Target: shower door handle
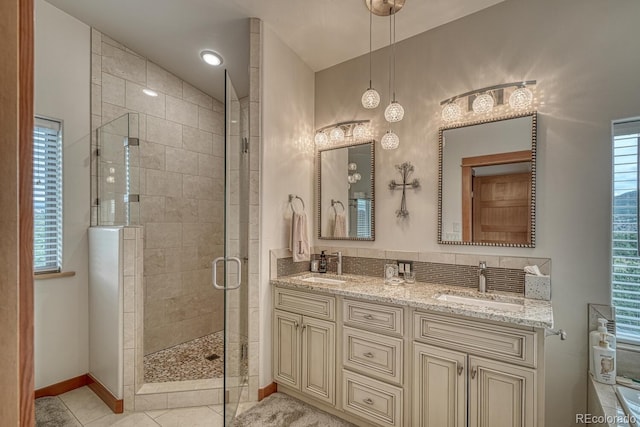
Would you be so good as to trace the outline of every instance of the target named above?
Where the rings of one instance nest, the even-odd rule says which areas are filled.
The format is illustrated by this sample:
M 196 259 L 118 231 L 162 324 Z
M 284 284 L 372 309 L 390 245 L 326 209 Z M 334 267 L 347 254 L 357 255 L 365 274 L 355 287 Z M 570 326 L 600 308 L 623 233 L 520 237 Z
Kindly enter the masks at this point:
M 230 257 L 226 260 L 229 261 L 236 262 L 237 266 L 237 283 L 232 286 L 228 286 L 226 290 L 232 290 L 237 289 L 241 286 L 242 272 L 242 262 L 239 258 L 235 257 Z
M 219 286 L 217 283 L 217 266 L 218 262 L 223 261 L 225 261 L 225 257 L 217 257 L 212 263 L 212 282 L 215 289 L 221 290 L 225 290 L 225 286 Z
M 212 263 L 212 281 L 214 288 L 221 290 L 232 290 L 237 289 L 241 286 L 242 265 L 241 260 L 236 257 L 228 257 L 230 258 L 222 257 L 217 257 Z M 226 262 L 231 261 L 237 263 L 237 283 L 232 286 L 221 286 L 217 284 L 217 263 L 224 260 L 226 268 Z

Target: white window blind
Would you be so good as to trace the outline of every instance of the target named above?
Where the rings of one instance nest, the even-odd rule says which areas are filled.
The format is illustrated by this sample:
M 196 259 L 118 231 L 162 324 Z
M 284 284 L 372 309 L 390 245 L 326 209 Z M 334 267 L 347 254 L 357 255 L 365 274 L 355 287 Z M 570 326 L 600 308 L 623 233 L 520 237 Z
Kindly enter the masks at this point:
M 36 273 L 55 272 L 61 271 L 62 261 L 62 156 L 61 123 L 53 120 L 36 117 L 34 125 L 33 176 L 34 228 L 34 269 Z
M 612 304 L 616 310 L 616 333 L 619 340 L 640 344 L 640 255 L 638 251 L 638 183 L 640 178 L 638 174 L 638 151 L 640 135 L 640 120 L 617 123 L 613 126 L 613 190 L 612 213 Z

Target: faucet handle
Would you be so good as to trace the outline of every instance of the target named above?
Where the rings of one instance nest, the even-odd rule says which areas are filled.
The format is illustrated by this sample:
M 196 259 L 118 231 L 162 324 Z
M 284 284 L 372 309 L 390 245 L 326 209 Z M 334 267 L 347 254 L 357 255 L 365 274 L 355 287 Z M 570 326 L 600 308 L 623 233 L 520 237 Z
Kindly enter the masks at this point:
M 487 265 L 486 261 L 480 261 L 479 264 L 479 268 L 484 269 L 488 268 L 487 267 Z

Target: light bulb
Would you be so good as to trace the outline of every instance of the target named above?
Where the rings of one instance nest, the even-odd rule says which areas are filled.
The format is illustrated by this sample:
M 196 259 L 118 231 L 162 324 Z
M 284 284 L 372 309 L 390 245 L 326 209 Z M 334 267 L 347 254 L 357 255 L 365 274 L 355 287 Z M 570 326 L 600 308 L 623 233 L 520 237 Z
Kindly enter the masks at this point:
M 322 131 L 320 131 L 316 133 L 315 138 L 315 142 L 318 146 L 322 146 L 327 144 L 329 141 L 329 139 L 326 133 Z
M 353 176 L 356 182 L 361 180 L 362 178 L 361 174 L 357 172 L 353 174 Z
M 398 122 L 402 120 L 404 115 L 404 108 L 396 101 L 394 101 L 386 107 L 384 115 L 386 120 L 391 123 Z
M 398 136 L 392 131 L 390 130 L 382 137 L 381 142 L 382 149 L 389 150 L 398 148 L 399 144 L 399 140 Z
M 352 162 L 348 164 L 348 169 L 349 171 L 353 171 L 357 170 L 357 164 L 353 162 Z
M 330 138 L 331 142 L 341 142 L 344 140 L 345 136 L 344 132 L 340 127 L 336 127 L 331 130 L 330 134 Z
M 456 102 L 452 102 L 447 104 L 443 107 L 442 114 L 442 120 L 446 122 L 452 122 L 456 121 L 460 119 L 462 115 L 462 111 L 460 106 Z
M 363 124 L 361 123 L 356 125 L 353 129 L 352 134 L 355 140 L 360 141 L 366 139 L 368 134 L 367 127 Z
M 510 107 L 516 110 L 521 110 L 529 108 L 531 106 L 533 99 L 533 95 L 532 91 L 525 87 L 520 87 L 513 91 L 509 98 L 509 103 Z
M 492 96 L 488 93 L 484 93 L 476 97 L 472 104 L 472 108 L 475 114 L 480 114 L 487 113 L 493 110 L 494 104 L 494 100 Z
M 373 109 L 379 106 L 380 100 L 380 96 L 378 92 L 373 88 L 369 88 L 363 93 L 361 100 L 363 107 L 367 109 Z

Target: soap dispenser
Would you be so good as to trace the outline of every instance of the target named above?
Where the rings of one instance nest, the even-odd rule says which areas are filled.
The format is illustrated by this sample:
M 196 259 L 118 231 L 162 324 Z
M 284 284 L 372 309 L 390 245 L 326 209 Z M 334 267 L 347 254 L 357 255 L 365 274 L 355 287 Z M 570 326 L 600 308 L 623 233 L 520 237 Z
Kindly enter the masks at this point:
M 327 258 L 325 252 L 326 251 L 321 251 L 318 270 L 319 273 L 326 273 L 327 271 Z
M 605 336 L 603 334 L 598 346 L 591 347 L 592 349 L 594 360 L 594 369 L 593 374 L 595 381 L 612 385 L 616 384 L 616 351 L 610 347 L 609 342 L 604 340 Z
M 616 340 L 615 335 L 611 334 L 607 331 L 607 319 L 599 318 L 598 321 L 599 326 L 598 326 L 597 330 L 591 332 L 589 338 L 589 370 L 594 376 L 597 369 L 598 369 L 597 362 L 594 358 L 594 353 L 593 349 L 599 346 L 600 341 L 603 340 L 607 342 L 610 349 L 612 349 L 615 353 L 616 345 Z

